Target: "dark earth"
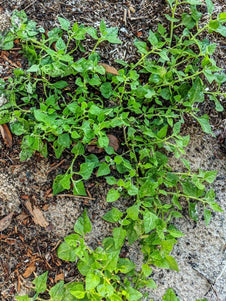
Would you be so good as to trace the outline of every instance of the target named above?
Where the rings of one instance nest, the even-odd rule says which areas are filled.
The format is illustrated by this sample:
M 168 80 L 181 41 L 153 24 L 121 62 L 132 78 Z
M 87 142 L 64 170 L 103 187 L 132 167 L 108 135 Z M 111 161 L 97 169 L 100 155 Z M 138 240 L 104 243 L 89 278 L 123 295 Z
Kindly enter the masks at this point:
M 86 239 L 90 246 L 96 247 L 104 237 L 110 234 L 111 226 L 100 218 L 112 207 L 105 201 L 108 188 L 105 182 L 97 182 L 95 178 L 87 181 L 86 186 L 88 197 L 74 197 L 69 190 L 67 195 L 52 196 L 52 181 L 57 174 L 65 172 L 70 164 L 70 153 L 65 152 L 58 161 L 51 152 L 47 160 L 37 154 L 25 162 L 21 163 L 19 157 L 21 141 L 19 137 L 13 137 L 13 146 L 9 149 L 0 136 L 0 220 L 12 213 L 13 217 L 7 228 L 0 233 L 0 299 L 6 301 L 14 300 L 15 295 L 27 293 L 31 287 L 31 282 L 35 276 L 48 270 L 50 287 L 63 278 L 66 282 L 79 280 L 79 274 L 74 263 L 68 263 L 57 258 L 56 251 L 65 236 L 73 231 L 73 224 L 86 207 L 94 229 Z M 108 26 L 115 26 L 119 28 L 119 34 L 122 44 L 118 45 L 101 45 L 97 50 L 101 56 L 102 62 L 115 66 L 114 59 L 122 59 L 129 62 L 137 61 L 138 57 L 133 42 L 135 37 L 145 40 L 148 36 L 149 29 L 155 31 L 158 22 L 165 22 L 164 13 L 168 13 L 168 7 L 164 0 L 154 1 L 143 0 L 121 1 L 98 1 L 86 0 L 68 1 L 34 0 L 12 1 L 0 1 L 0 19 L 2 14 L 9 14 L 15 9 L 24 10 L 29 17 L 48 30 L 58 25 L 57 16 L 65 18 L 73 22 L 97 28 L 102 18 Z M 219 300 L 225 301 L 226 297 L 224 289 L 224 264 L 225 242 L 224 213 L 218 213 L 213 217 L 214 221 L 206 231 L 203 220 L 197 226 L 190 220 L 186 211 L 182 220 L 177 226 L 188 235 L 176 246 L 173 254 L 178 260 L 182 273 L 177 276 L 173 273 L 156 269 L 153 276 L 159 287 L 159 291 L 150 292 L 150 298 L 159 301 L 168 287 L 174 287 L 177 294 L 181 301 L 191 301 L 195 298 L 206 298 L 211 301 Z M 207 170 L 218 169 L 218 177 L 213 187 L 216 191 L 219 204 L 224 208 L 226 175 L 225 174 L 226 116 L 225 112 L 215 112 L 213 103 L 207 102 L 200 107 L 202 114 L 208 113 L 215 138 L 200 134 L 201 130 L 195 122 L 190 121 L 186 124 L 185 133 L 191 134 L 191 142 L 187 149 L 187 157 L 192 163 L 193 170 L 200 168 Z M 0 52 L 0 73 L 3 78 L 10 76 L 13 69 L 25 63 L 17 47 L 13 50 Z M 218 44 L 214 58 L 219 66 L 225 69 L 225 40 L 220 35 L 214 34 L 210 39 Z M 28 201 L 42 212 L 47 224 L 43 228 L 36 222 L 26 205 Z M 125 249 L 125 256 L 128 256 L 138 264 L 142 259 L 136 245 Z M 215 14 L 225 11 L 225 2 L 220 0 L 215 2 Z M 116 206 L 123 208 L 128 205 L 126 200 L 120 200 Z M 92 45 L 92 41 L 87 40 L 87 51 Z M 226 107 L 225 99 L 221 99 L 221 104 Z M 203 13 L 207 9 L 203 4 Z M 118 136 L 119 143 L 123 137 Z

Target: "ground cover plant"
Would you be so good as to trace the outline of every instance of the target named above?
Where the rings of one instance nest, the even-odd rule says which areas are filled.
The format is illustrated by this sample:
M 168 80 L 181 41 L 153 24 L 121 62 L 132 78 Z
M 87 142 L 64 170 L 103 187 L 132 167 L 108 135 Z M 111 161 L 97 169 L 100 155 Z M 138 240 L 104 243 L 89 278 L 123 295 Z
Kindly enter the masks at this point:
M 200 170 L 196 173 L 191 172 L 189 162 L 182 157 L 189 142 L 189 135 L 184 136 L 180 133 L 188 118 L 192 117 L 199 123 L 205 133 L 212 134 L 207 115 L 200 115 L 198 105 L 208 98 L 214 102 L 218 111 L 224 110 L 218 98 L 222 95 L 221 86 L 225 81 L 226 77 L 211 56 L 217 45 L 199 37 L 203 31 L 226 35 L 226 30 L 223 24 L 226 20 L 226 14 L 222 13 L 212 20 L 213 5 L 210 0 L 206 0 L 209 20 L 203 24 L 198 0 L 181 1 L 168 0 L 172 15 L 164 15 L 169 22 L 169 30 L 159 23 L 155 33 L 150 30 L 147 41 L 134 40 L 134 44 L 141 58 L 135 63 L 130 64 L 119 59 L 115 62 L 122 67 L 116 69 L 101 62 L 97 49 L 101 43 L 121 43 L 117 36 L 118 28 L 108 28 L 103 20 L 98 29 L 72 23 L 62 18 L 58 18 L 60 26 L 47 32 L 33 21 L 29 21 L 23 11 L 15 11 L 11 18 L 11 29 L 0 36 L 1 49 L 12 49 L 15 40 L 19 40 L 28 63 L 28 69 L 14 69 L 14 78 L 9 78 L 7 82 L 1 81 L 0 91 L 7 102 L 0 107 L 0 124 L 9 123 L 11 131 L 16 135 L 22 136 L 20 159 L 25 161 L 38 151 L 46 158 L 49 151 L 54 151 L 56 158 L 60 158 L 67 149 L 74 156 L 66 173 L 58 175 L 53 182 L 53 194 L 72 189 L 75 195 L 86 195 L 85 183 L 91 178 L 104 178 L 110 187 L 105 201 L 112 203 L 121 198 L 129 198 L 132 204 L 122 212 L 114 206 L 103 216 L 104 220 L 115 225 L 112 237 L 103 238 L 102 245 L 93 250 L 86 244 L 85 235 L 91 231 L 92 226 L 85 210 L 74 226 L 75 233 L 68 236 L 58 249 L 58 257 L 68 261 L 76 261 L 84 282 L 65 283 L 61 281 L 47 291 L 47 272 L 34 279 L 34 297 L 20 296 L 16 300 L 90 300 L 143 300 L 147 297 L 142 292 L 142 288 L 156 289 L 156 284 L 151 278 L 151 265 L 178 271 L 177 263 L 170 254 L 179 237 L 184 236 L 173 224 L 173 219 L 181 217 L 182 201 L 187 200 L 190 217 L 198 222 L 197 205 L 202 204 L 204 218 L 207 226 L 211 218 L 211 210 L 222 211 L 215 201 L 214 189 L 206 189 L 205 184 L 213 182 L 217 172 Z M 121 256 L 121 250 L 126 240 L 130 245 L 138 240 L 144 257 L 143 264 L 139 272 L 132 261 Z M 183 162 L 186 172 L 174 171 L 168 162 L 171 155 Z M 88 34 L 95 41 L 92 52 L 88 53 L 85 48 L 85 41 Z M 185 5 L 189 6 L 189 12 L 182 14 L 181 19 L 175 17 L 177 8 Z M 173 290 L 168 290 L 162 300 L 178 300 Z M 120 146 L 117 138 L 115 133 L 120 133 L 123 138 Z M 211 91 L 206 88 L 213 83 L 216 89 Z M 88 151 L 92 145 L 96 151 Z M 48 291 L 48 296 L 42 294 Z

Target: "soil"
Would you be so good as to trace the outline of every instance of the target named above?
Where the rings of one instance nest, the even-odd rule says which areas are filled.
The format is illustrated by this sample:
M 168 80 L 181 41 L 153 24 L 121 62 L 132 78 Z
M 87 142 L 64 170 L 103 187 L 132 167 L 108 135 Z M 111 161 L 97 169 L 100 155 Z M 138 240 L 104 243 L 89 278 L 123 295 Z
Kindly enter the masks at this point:
M 22 295 L 30 291 L 31 283 L 35 276 L 49 270 L 49 284 L 52 285 L 63 278 L 66 282 L 79 280 L 79 274 L 76 268 L 76 264 L 62 261 L 56 255 L 57 248 L 64 237 L 72 232 L 74 223 L 86 207 L 92 223 L 92 231 L 87 237 L 87 243 L 92 247 L 96 247 L 104 237 L 111 234 L 111 226 L 101 218 L 112 206 L 106 202 L 106 195 L 109 188 L 105 182 L 93 180 L 87 181 L 86 186 L 89 197 L 76 197 L 69 194 L 65 196 L 59 195 L 53 197 L 51 193 L 52 182 L 55 176 L 65 171 L 70 163 L 70 157 L 69 153 L 64 153 L 61 159 L 57 160 L 51 154 L 46 160 L 37 154 L 22 164 L 19 159 L 20 141 L 19 137 L 13 137 L 13 146 L 9 149 L 0 137 L 0 220 L 13 212 L 13 217 L 7 228 L 0 235 L 0 300 L 9 301 L 13 300 L 16 294 Z M 102 45 L 97 49 L 101 56 L 102 62 L 114 65 L 114 59 L 121 59 L 131 62 L 136 61 L 138 57 L 132 42 L 136 36 L 142 39 L 147 38 L 149 29 L 155 30 L 158 22 L 164 22 L 164 15 L 168 9 L 165 1 L 132 0 L 131 2 L 123 0 L 113 1 L 76 0 L 55 1 L 50 0 L 32 1 L 27 0 L 17 1 L 0 1 L 0 13 L 10 14 L 15 9 L 24 10 L 30 19 L 35 21 L 46 29 L 50 29 L 58 24 L 57 17 L 64 17 L 72 22 L 97 27 L 102 19 L 110 26 L 117 26 L 119 30 L 119 37 L 123 43 L 119 45 Z M 210 301 L 226 301 L 224 261 L 225 257 L 225 213 L 215 213 L 210 224 L 206 229 L 203 219 L 196 223 L 189 218 L 186 208 L 183 213 L 184 217 L 176 222 L 176 226 L 187 235 L 179 240 L 173 251 L 180 269 L 179 273 L 172 271 L 165 271 L 153 268 L 153 278 L 158 286 L 158 290 L 148 290 L 148 296 L 156 301 L 160 301 L 167 287 L 173 287 L 181 301 L 190 301 L 200 298 L 206 298 Z M 225 167 L 225 140 L 226 116 L 225 112 L 219 113 L 215 112 L 212 102 L 207 102 L 200 107 L 202 113 L 209 114 L 212 127 L 216 137 L 202 134 L 198 125 L 191 122 L 189 127 L 184 129 L 184 134 L 190 133 L 191 138 L 186 157 L 192 164 L 192 170 L 196 171 L 200 168 L 207 170 L 218 170 L 218 177 L 212 186 L 216 193 L 218 203 L 224 208 L 226 180 Z M 225 68 L 225 41 L 216 34 L 210 37 L 217 45 L 217 50 L 214 57 L 220 67 Z M 139 266 L 142 261 L 138 245 L 135 244 L 125 250 L 126 255 Z M 35 222 L 33 217 L 27 206 L 28 201 L 35 208 L 41 212 L 48 225 L 42 227 Z M 8 61 L 1 61 L 0 72 L 4 78 L 14 66 Z M 215 14 L 225 10 L 224 1 L 215 1 Z M 124 208 L 128 205 L 126 200 L 121 199 L 113 204 L 119 208 Z M 173 160 L 171 166 L 176 170 L 182 170 L 183 166 Z M 17 65 L 22 57 L 17 53 Z M 87 50 L 93 42 L 87 41 Z M 221 98 L 222 104 L 226 107 L 225 100 Z

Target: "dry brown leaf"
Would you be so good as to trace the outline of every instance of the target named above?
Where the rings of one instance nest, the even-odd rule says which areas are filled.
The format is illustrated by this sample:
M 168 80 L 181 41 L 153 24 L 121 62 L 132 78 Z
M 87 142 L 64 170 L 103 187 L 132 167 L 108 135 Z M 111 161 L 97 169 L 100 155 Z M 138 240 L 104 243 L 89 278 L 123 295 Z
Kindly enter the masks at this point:
M 12 212 L 5 217 L 0 220 L 0 232 L 4 230 L 10 225 L 12 218 L 12 217 L 14 213 L 15 212 Z
M 41 226 L 42 227 L 46 228 L 48 225 L 48 223 L 44 217 L 42 212 L 38 207 L 34 205 L 32 206 L 31 202 L 28 200 L 25 204 L 26 207 L 33 217 L 33 219 L 34 223 L 35 223 Z
M 0 124 L 0 131 L 2 136 L 5 143 L 8 147 L 12 147 L 12 136 L 10 131 L 7 125 L 6 124 L 2 124 L 1 126 Z
M 59 274 L 55 276 L 55 281 L 54 279 L 55 283 L 59 281 L 60 280 L 64 280 L 64 273 L 60 273 L 62 274 Z
M 24 279 L 25 278 L 28 278 L 34 271 L 35 273 L 36 267 L 35 262 L 33 262 L 33 263 L 29 265 L 23 274 Z
M 94 139 L 94 141 L 93 139 L 87 147 L 87 151 L 94 154 L 98 154 L 103 152 L 104 150 L 104 149 L 99 147 L 97 144 L 97 139 Z
M 105 150 L 104 149 L 99 147 L 97 144 L 97 139 L 95 139 L 90 142 L 90 143 L 87 147 L 87 151 L 91 153 L 95 153 L 96 154 L 101 153 Z M 109 140 L 109 146 L 113 147 L 113 148 L 116 153 L 119 147 L 119 141 L 116 136 L 115 136 L 111 134 L 107 134 L 107 136 Z
M 119 75 L 119 74 L 116 68 L 113 67 L 107 64 L 103 63 L 99 63 L 97 64 L 103 66 L 107 74 L 108 73 L 115 75 Z
M 111 134 L 108 134 L 107 136 L 109 139 L 109 146 L 113 147 L 113 148 L 116 153 L 119 147 L 119 141 L 117 137 Z

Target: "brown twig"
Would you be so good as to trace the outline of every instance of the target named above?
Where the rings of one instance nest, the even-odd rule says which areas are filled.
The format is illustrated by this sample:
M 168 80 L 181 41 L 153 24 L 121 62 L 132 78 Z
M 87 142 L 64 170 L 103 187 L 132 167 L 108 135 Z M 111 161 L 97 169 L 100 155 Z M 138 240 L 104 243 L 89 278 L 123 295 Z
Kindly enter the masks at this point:
M 9 63 L 16 68 L 20 68 L 20 66 L 19 66 L 13 62 L 9 59 L 6 57 L 8 56 L 2 55 L 2 58 L 5 60 Z
M 58 167 L 63 163 L 64 163 L 65 159 L 64 159 L 57 164 L 50 168 L 47 172 L 48 175 L 51 171 L 52 171 Z
M 26 11 L 26 9 L 27 9 L 34 4 L 37 0 L 34 0 L 33 2 L 26 6 L 23 10 Z
M 127 23 L 127 9 L 124 9 L 124 12 L 123 21 L 126 27 Z
M 146 19 L 150 17 L 148 16 L 144 17 L 146 16 L 141 16 L 139 17 L 131 17 L 130 20 L 133 21 L 133 20 Z
M 95 200 L 95 198 L 84 196 L 78 196 L 70 194 L 57 194 L 58 197 L 72 197 L 80 199 L 93 200 Z

